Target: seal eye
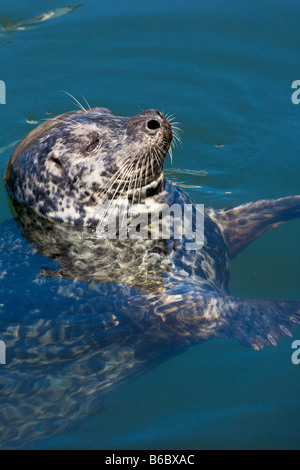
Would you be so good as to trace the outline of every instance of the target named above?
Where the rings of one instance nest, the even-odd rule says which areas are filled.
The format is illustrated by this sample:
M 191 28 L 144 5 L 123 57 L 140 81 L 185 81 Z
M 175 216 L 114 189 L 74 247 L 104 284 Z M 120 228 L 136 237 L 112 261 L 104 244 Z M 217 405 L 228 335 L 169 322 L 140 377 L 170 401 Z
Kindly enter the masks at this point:
M 89 144 L 86 150 L 88 152 L 90 152 L 94 150 L 98 147 L 100 140 L 101 139 L 97 138 L 90 144 Z

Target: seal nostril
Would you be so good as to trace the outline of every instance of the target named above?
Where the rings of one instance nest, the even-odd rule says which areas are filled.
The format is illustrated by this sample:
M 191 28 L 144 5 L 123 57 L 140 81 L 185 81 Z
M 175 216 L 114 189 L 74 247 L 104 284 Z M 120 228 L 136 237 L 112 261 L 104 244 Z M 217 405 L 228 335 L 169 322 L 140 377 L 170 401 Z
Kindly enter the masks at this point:
M 160 127 L 160 123 L 156 120 L 151 120 L 147 122 L 147 125 L 148 129 L 153 130 L 159 129 Z

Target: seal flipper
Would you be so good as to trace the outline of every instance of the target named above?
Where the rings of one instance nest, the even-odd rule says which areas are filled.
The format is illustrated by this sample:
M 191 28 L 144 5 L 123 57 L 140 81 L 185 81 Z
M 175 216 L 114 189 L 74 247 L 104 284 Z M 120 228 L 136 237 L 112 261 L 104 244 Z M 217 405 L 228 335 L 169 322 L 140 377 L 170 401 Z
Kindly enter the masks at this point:
M 284 222 L 300 217 L 300 196 L 293 196 L 272 200 L 263 200 L 246 204 L 230 209 L 212 211 L 210 215 L 218 224 L 221 228 L 228 248 L 230 258 L 232 259 L 237 255 L 251 242 L 268 230 Z
M 219 333 L 215 336 L 222 337 L 232 337 L 237 339 L 244 345 L 250 346 L 256 350 L 262 349 L 265 346 L 271 344 L 277 346 L 277 341 L 282 335 L 292 336 L 292 331 L 300 321 L 300 302 L 280 300 L 261 300 L 241 299 L 226 297 L 220 299 L 221 305 L 223 302 L 223 313 L 225 321 L 220 327 Z
M 182 340 L 187 345 L 198 344 L 205 340 L 217 338 L 235 338 L 243 344 L 257 350 L 271 344 L 275 346 L 279 338 L 285 335 L 292 336 L 293 329 L 300 324 L 300 301 L 242 299 L 229 296 L 220 296 L 203 294 L 195 289 L 193 293 L 179 294 L 179 291 L 163 295 L 157 303 L 154 311 L 157 316 L 161 317 L 163 323 L 160 327 L 161 331 L 155 337 L 161 337 L 164 329 L 167 333 L 166 338 L 176 337 L 177 344 Z

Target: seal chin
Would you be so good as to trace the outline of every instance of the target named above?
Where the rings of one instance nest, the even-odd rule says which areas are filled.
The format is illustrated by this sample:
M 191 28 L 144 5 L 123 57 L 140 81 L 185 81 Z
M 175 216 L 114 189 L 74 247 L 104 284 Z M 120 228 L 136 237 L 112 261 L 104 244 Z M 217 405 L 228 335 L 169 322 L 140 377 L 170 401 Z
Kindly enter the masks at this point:
M 129 190 L 127 194 L 127 197 L 129 201 L 133 204 L 139 202 L 140 202 L 149 197 L 151 197 L 159 193 L 164 187 L 166 182 L 164 176 L 163 172 L 161 172 L 158 178 L 143 186 L 137 191 L 133 189 Z

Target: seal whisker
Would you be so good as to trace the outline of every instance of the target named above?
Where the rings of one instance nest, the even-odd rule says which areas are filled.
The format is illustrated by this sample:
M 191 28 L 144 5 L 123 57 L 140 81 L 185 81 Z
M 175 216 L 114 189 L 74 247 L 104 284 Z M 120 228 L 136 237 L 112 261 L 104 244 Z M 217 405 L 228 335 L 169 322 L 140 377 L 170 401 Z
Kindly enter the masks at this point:
M 140 171 L 140 177 L 139 194 L 139 203 L 141 200 L 141 193 L 142 185 L 143 173 L 143 169 L 147 156 L 144 156 L 141 166 Z M 146 174 L 145 172 L 145 176 L 146 178 Z
M 132 205 L 134 204 L 134 200 L 137 189 L 138 181 L 138 173 L 137 171 L 140 160 L 140 158 L 139 157 L 136 163 L 135 171 L 134 172 L 135 176 L 134 181 L 135 179 L 134 186 L 132 197 Z
M 166 113 L 165 115 L 166 119 L 170 122 L 175 119 L 175 115 L 170 113 Z
M 132 182 L 135 176 L 135 173 L 130 170 L 130 178 L 128 186 L 126 196 L 127 201 L 129 197 L 129 190 L 130 192 Z M 132 197 L 131 205 L 133 205 L 134 195 L 134 193 Z M 130 168 L 132 169 L 133 165 L 136 162 L 132 162 L 132 164 Z
M 132 200 L 132 205 L 134 202 L 135 194 L 136 194 L 138 178 L 138 174 L 137 170 L 139 162 L 139 158 L 136 163 L 135 171 L 134 172 L 135 176 L 134 181 L 135 179 L 134 186 Z
M 161 155 L 162 149 L 159 145 L 157 148 L 154 148 L 155 155 L 156 155 L 159 166 L 161 163 Z
M 179 130 L 180 132 L 180 129 L 177 130 L 176 128 L 174 129 L 173 130 L 173 141 L 172 140 L 171 146 L 173 142 L 174 148 L 175 147 L 177 146 L 177 144 L 180 144 L 181 148 L 182 146 L 182 142 L 180 137 L 178 133 Z
M 158 146 L 157 153 L 159 157 L 160 165 L 161 166 L 163 166 L 164 160 L 164 153 L 165 153 L 163 148 L 160 146 Z
M 110 203 L 103 216 L 101 222 L 102 223 L 104 218 L 111 213 L 114 208 L 112 205 L 114 204 L 115 200 L 115 196 L 117 193 L 119 189 L 122 184 L 124 185 L 125 184 L 124 181 L 121 180 L 111 199 Z M 125 177 L 131 170 L 131 165 L 129 165 L 125 172 Z M 111 208 L 112 207 L 112 208 L 111 212 L 109 212 Z
M 81 95 L 87 105 L 89 109 L 90 111 L 91 109 L 91 108 L 88 102 L 84 96 L 82 95 Z
M 100 202 L 102 205 L 102 202 L 104 198 L 110 191 L 113 187 L 113 186 L 116 182 L 124 170 L 125 163 L 124 165 L 117 173 L 115 178 L 111 178 L 110 182 L 108 186 L 104 192 L 102 193 Z M 110 199 L 113 200 L 120 186 L 123 182 L 121 179 L 113 195 Z M 128 168 L 126 168 L 125 172 L 125 176 L 127 174 L 128 170 Z M 126 166 L 128 163 L 129 162 L 126 162 Z
M 66 91 L 62 90 L 59 90 L 62 92 L 66 94 L 72 98 L 79 107 L 81 109 L 85 112 L 87 112 L 87 111 L 83 106 L 73 95 Z
M 176 126 L 172 126 L 173 133 L 174 133 L 174 131 L 177 136 L 178 137 L 179 137 L 179 133 L 183 131 L 182 130 L 180 127 Z
M 130 188 L 130 184 L 132 176 L 132 169 L 135 162 L 136 161 L 132 161 L 128 166 L 127 170 L 125 171 L 124 176 L 123 188 L 125 188 L 127 175 L 129 174 L 130 176 L 129 184 L 127 190 L 126 196 L 123 201 L 121 200 L 120 208 L 127 206 L 126 205 L 128 206 L 128 195 Z M 119 218 L 119 228 L 123 227 L 125 218 L 125 210 L 123 209 L 124 210 L 119 210 L 119 214 L 122 213 L 122 217 L 121 221 Z M 112 202 L 113 206 L 108 218 L 110 217 L 111 212 L 115 209 L 117 202 L 114 198 L 114 195 L 113 198 Z
M 109 181 L 108 186 L 105 191 L 102 192 L 98 202 L 94 217 L 91 219 L 94 220 L 95 218 L 99 213 L 102 207 L 102 204 L 105 197 L 109 192 L 112 189 L 113 185 L 120 175 L 124 169 L 124 168 L 128 163 L 128 157 L 116 174 L 111 177 Z M 106 212 L 100 221 L 100 225 L 102 223 L 106 214 Z
M 152 150 L 153 150 L 151 147 L 150 153 L 150 157 L 149 157 L 151 165 L 152 177 L 154 181 L 155 177 L 155 176 L 153 164 L 153 157 Z
M 108 180 L 106 190 L 101 193 L 102 194 L 102 198 L 106 196 L 110 191 L 113 186 L 113 184 L 117 181 L 119 177 L 125 169 L 127 172 L 127 170 L 126 166 L 128 165 L 130 158 L 131 157 L 127 157 L 127 158 L 123 163 L 121 166 L 121 168 Z
M 139 203 L 141 199 L 142 177 L 143 179 L 143 168 L 145 160 L 145 157 L 140 157 L 140 163 L 139 180 Z
M 168 117 L 166 115 L 167 120 L 168 119 L 169 123 L 173 125 L 177 125 L 182 124 L 181 122 L 177 121 L 175 121 L 176 118 L 174 114 L 173 114 Z
M 151 175 L 151 179 L 153 182 L 156 178 L 155 177 L 155 173 L 153 163 L 153 149 L 151 149 L 147 159 L 147 169 L 150 165 Z
M 152 149 L 154 150 L 154 153 L 153 154 L 158 166 L 159 167 L 160 167 L 160 163 L 161 164 L 158 158 L 156 149 Z

